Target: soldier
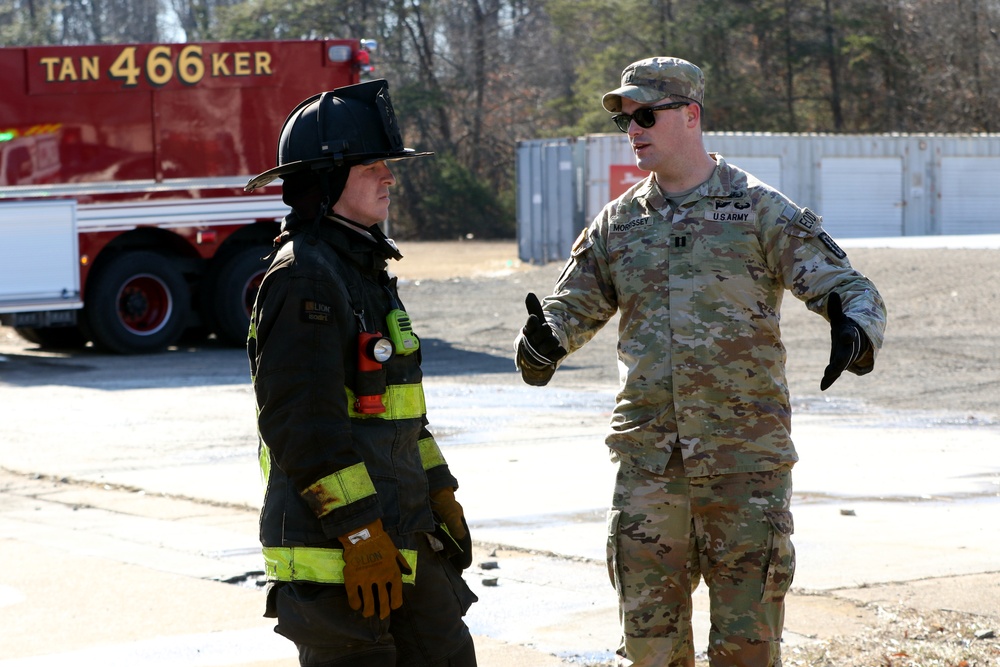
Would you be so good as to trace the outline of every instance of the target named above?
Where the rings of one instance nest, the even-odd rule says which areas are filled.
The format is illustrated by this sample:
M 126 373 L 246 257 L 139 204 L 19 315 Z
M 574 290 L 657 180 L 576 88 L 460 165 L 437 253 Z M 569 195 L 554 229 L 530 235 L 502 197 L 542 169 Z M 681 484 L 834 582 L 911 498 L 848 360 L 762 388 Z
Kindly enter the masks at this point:
M 253 178 L 246 187 L 251 191 L 281 176 L 283 200 L 293 209 L 283 222 L 272 263 L 261 284 L 251 319 L 248 353 L 258 413 L 259 456 L 267 487 L 260 518 L 260 535 L 269 585 L 265 615 L 277 619 L 276 631 L 296 643 L 303 667 L 365 666 L 475 667 L 473 639 L 462 617 L 475 598 L 460 574 L 471 563 L 471 541 L 462 508 L 454 496 L 458 484 L 427 426 L 418 343 L 386 263 L 402 256 L 377 225 L 388 216 L 389 190 L 396 180 L 387 162 L 427 155 L 404 147 L 384 79 L 340 88 L 308 98 L 292 111 L 281 130 L 276 167 Z
M 693 666 L 691 594 L 702 577 L 708 586 L 712 613 L 708 652 L 712 667 L 779 665 L 784 599 L 794 574 L 791 469 L 797 458 L 790 436 L 790 410 L 778 316 L 785 289 L 831 322 L 831 354 L 820 385 L 824 391 L 846 370 L 859 375 L 870 372 L 883 340 L 886 311 L 874 284 L 851 266 L 844 251 L 824 232 L 820 217 L 704 147 L 702 133 L 704 78 L 698 67 L 679 58 L 655 57 L 626 66 L 619 87 L 603 96 L 603 105 L 618 128 L 628 134 L 638 167 L 652 173 L 606 207 L 577 239 L 553 293 L 540 303 L 534 293 L 526 296 L 528 319 L 515 343 L 517 366 L 528 385 L 546 385 L 563 359 L 584 344 L 618 312 L 618 351 L 621 385 L 606 441 L 618 466 L 612 506 L 608 515 L 608 569 L 619 598 L 623 637 L 618 652 L 619 665 Z

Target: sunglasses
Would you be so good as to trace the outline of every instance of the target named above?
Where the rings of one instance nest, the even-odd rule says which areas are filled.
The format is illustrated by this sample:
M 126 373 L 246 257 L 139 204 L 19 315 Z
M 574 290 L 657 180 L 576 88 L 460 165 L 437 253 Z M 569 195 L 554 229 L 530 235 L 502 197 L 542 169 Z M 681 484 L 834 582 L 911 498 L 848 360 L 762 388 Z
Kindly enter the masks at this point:
M 627 133 L 633 119 L 639 127 L 648 129 L 655 124 L 655 111 L 677 109 L 689 105 L 691 102 L 672 102 L 665 104 L 637 109 L 634 113 L 630 114 L 620 113 L 612 116 L 612 119 L 622 133 Z

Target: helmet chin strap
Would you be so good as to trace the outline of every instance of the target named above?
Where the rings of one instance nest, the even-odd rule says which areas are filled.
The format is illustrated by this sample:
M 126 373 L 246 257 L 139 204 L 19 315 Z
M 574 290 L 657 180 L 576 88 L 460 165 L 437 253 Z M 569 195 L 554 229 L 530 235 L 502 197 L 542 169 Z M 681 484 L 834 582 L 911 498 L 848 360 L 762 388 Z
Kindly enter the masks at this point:
M 356 222 L 334 212 L 330 211 L 326 215 L 343 223 L 347 226 L 371 239 L 387 256 L 398 261 L 403 257 L 395 243 L 385 235 L 377 224 L 367 226 Z

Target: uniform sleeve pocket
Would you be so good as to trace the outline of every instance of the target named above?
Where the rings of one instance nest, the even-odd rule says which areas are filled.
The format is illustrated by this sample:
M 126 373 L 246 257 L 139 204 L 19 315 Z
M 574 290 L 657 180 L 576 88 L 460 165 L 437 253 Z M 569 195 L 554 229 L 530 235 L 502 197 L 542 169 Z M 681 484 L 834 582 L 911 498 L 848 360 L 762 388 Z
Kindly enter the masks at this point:
M 593 244 L 593 240 L 590 235 L 589 228 L 584 228 L 571 247 L 571 257 L 578 257 L 591 248 Z
M 784 599 L 793 579 L 795 568 L 795 552 L 791 537 L 794 531 L 792 512 L 785 510 L 772 510 L 765 513 L 771 526 L 771 534 L 768 567 L 763 589 L 762 602 L 778 602 Z

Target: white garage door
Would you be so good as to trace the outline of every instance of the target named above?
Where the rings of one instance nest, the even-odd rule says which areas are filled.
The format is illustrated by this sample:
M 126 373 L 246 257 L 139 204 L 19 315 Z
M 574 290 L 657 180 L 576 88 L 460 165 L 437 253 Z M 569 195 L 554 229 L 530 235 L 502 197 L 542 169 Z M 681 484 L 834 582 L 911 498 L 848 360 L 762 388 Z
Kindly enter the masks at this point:
M 903 234 L 902 173 L 902 160 L 897 157 L 824 157 L 821 162 L 820 176 L 821 198 L 821 210 L 817 211 L 823 218 L 823 228 L 835 238 L 899 237 Z
M 941 163 L 942 182 L 941 189 L 941 234 L 1000 234 L 1000 190 L 997 186 L 997 179 L 1000 174 L 1000 157 L 943 157 Z

